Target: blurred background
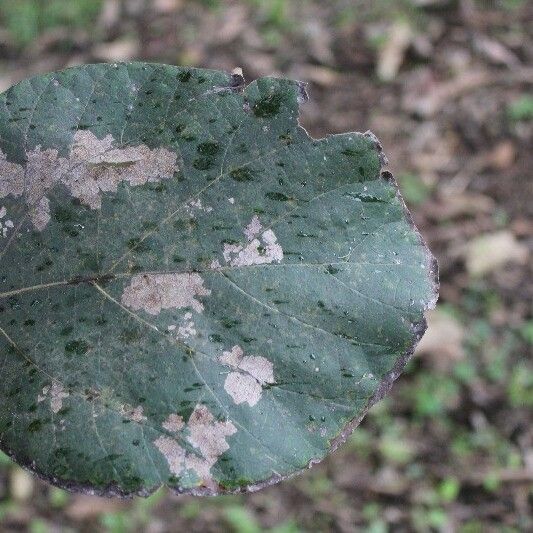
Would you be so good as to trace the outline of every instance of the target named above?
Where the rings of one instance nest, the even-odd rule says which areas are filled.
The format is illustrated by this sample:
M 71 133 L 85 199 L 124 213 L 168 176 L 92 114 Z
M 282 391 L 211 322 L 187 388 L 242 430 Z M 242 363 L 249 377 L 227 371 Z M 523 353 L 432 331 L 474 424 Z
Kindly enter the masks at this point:
M 130 532 L 227 531 L 236 533 L 330 531 L 350 532 L 435 531 L 468 533 L 533 531 L 533 416 L 532 319 L 533 281 L 530 254 L 533 242 L 533 2 L 525 0 L 304 0 L 291 2 L 283 0 L 0 0 L 0 91 L 27 76 L 87 62 L 141 60 L 224 69 L 243 68 L 247 81 L 269 74 L 308 81 L 311 100 L 301 108 L 301 122 L 315 138 L 335 132 L 372 130 L 380 139 L 415 220 L 441 265 L 441 296 L 439 306 L 428 317 L 430 327 L 405 374 L 394 386 L 391 396 L 375 406 L 344 447 L 320 465 L 298 477 L 255 494 L 202 499 L 176 496 L 163 489 L 148 499 L 117 500 L 70 494 L 40 482 L 0 455 L 0 531 L 60 532 L 77 531 Z

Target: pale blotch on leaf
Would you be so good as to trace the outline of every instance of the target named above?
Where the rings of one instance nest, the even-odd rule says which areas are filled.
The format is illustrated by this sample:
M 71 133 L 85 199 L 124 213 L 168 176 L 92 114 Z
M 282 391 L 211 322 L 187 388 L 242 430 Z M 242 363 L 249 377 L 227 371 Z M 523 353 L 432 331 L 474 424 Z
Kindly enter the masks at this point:
M 244 230 L 244 233 L 246 237 L 249 241 L 252 241 L 255 237 L 260 232 L 262 228 L 262 224 L 260 222 L 258 217 L 254 216 L 248 225 Z
M 181 430 L 184 426 L 183 417 L 177 414 L 172 413 L 168 416 L 166 420 L 162 424 L 163 428 L 170 432 L 175 433 Z
M 47 197 L 43 197 L 38 201 L 33 209 L 29 213 L 30 219 L 33 225 L 38 231 L 42 231 L 47 225 L 51 218 L 50 214 L 50 210 L 49 201 Z
M 222 454 L 230 448 L 225 438 L 232 435 L 238 431 L 231 421 L 218 422 L 205 405 L 198 404 L 189 419 L 188 428 L 190 433 L 188 439 L 189 442 L 200 451 L 202 458 L 188 454 L 186 458 L 186 467 L 195 470 L 198 475 L 205 481 L 210 480 L 210 469 Z
M 172 332 L 176 331 L 176 337 L 180 339 L 185 339 L 197 335 L 194 322 L 192 319 L 192 313 L 187 312 L 184 316 L 180 326 L 173 324 L 167 327 L 168 331 Z
M 176 440 L 170 437 L 162 435 L 155 440 L 154 444 L 167 461 L 170 472 L 178 477 L 182 473 L 185 456 L 185 450 L 178 444 Z
M 261 233 L 262 227 L 258 217 L 255 215 L 243 231 L 249 243 L 245 245 L 235 244 L 224 244 L 223 256 L 225 261 L 232 266 L 245 266 L 274 263 L 279 262 L 283 259 L 283 251 L 273 231 L 269 229 Z
M 118 184 L 124 181 L 133 186 L 142 185 L 149 182 L 155 182 L 165 179 L 171 178 L 176 170 L 177 154 L 164 148 L 156 148 L 152 150 L 145 145 L 121 148 L 113 148 L 114 138 L 109 134 L 100 141 L 91 131 L 85 130 L 76 133 L 71 154 L 69 171 L 63 181 L 70 190 L 72 195 L 93 209 L 99 209 L 101 205 L 101 192 L 116 192 Z
M 30 219 L 37 230 L 42 231 L 50 220 L 50 211 L 47 193 L 58 184 L 66 186 L 72 196 L 92 209 L 100 209 L 102 192 L 116 192 L 119 184 L 125 182 L 135 186 L 171 178 L 177 170 L 177 154 L 164 148 L 157 148 L 152 150 L 145 145 L 118 148 L 113 147 L 114 139 L 110 134 L 100 140 L 89 130 L 75 132 L 72 148 L 68 157 L 59 157 L 58 151 L 54 149 L 42 150 L 40 144 L 26 154 L 27 161 L 25 165 L 8 162 L 4 153 L 0 151 L 0 174 L 2 178 L 0 185 L 0 199 L 9 195 L 16 197 L 24 195 Z
M 7 161 L 7 157 L 0 149 L 0 174 L 2 178 L 0 181 L 0 199 L 10 195 L 17 197 L 21 196 L 24 191 L 24 169 L 21 165 Z
M 121 415 L 137 423 L 141 423 L 147 420 L 147 418 L 144 414 L 142 406 L 133 407 L 128 405 L 124 405 L 120 407 L 120 411 Z
M 184 450 L 174 438 L 167 436 L 160 436 L 153 443 L 165 458 L 172 473 L 177 476 L 182 475 L 185 470 L 193 470 L 204 485 L 213 486 L 211 469 L 223 453 L 230 448 L 225 438 L 234 434 L 237 430 L 231 421 L 218 422 L 205 405 L 198 404 L 190 416 L 186 427 L 189 433 L 187 440 L 192 446 L 198 450 L 199 455 Z M 172 432 L 176 432 L 184 428 L 182 418 L 178 415 L 170 415 L 163 424 L 164 428 Z
M 273 365 L 269 360 L 261 356 L 245 356 L 241 347 L 236 345 L 229 351 L 225 351 L 219 359 L 221 363 L 230 367 L 235 370 L 230 372 L 226 378 L 224 385 L 225 390 L 232 398 L 236 404 L 247 403 L 251 406 L 255 406 L 260 399 L 262 394 L 263 386 L 274 382 Z
M 177 337 L 183 339 L 188 338 L 192 336 L 196 336 L 197 332 L 195 328 L 195 325 L 192 319 L 192 314 L 187 312 L 184 316 L 182 323 L 177 329 Z
M 7 209 L 3 206 L 1 207 L 0 208 L 0 236 L 4 238 L 8 236 L 9 231 L 14 227 L 14 224 L 12 220 L 3 218 L 6 217 L 7 213 Z
M 217 270 L 221 269 L 221 265 L 219 260 L 217 259 L 213 259 L 215 260 L 212 260 L 209 266 L 211 270 Z
M 143 310 L 152 315 L 157 315 L 164 309 L 192 307 L 193 310 L 199 313 L 203 311 L 203 305 L 196 297 L 210 295 L 211 291 L 203 286 L 204 281 L 198 273 L 174 273 L 172 274 L 147 274 L 134 276 L 129 285 L 125 289 L 121 300 L 123 305 L 135 310 Z
M 200 198 L 192 200 L 185 205 L 185 210 L 189 215 L 194 216 L 197 212 L 201 212 L 210 213 L 214 209 L 210 206 L 204 206 Z
M 54 381 L 51 385 L 45 386 L 42 390 L 42 395 L 38 395 L 37 402 L 40 403 L 48 398 L 50 402 L 50 407 L 53 413 L 57 413 L 61 410 L 63 402 L 65 398 L 69 397 L 69 393 L 65 391 L 62 385 L 58 382 Z

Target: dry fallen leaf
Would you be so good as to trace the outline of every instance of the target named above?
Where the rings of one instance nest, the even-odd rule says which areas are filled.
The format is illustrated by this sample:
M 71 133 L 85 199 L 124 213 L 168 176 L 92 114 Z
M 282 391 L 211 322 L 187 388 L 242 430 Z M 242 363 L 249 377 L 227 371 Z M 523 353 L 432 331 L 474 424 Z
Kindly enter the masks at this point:
M 108 43 L 103 43 L 98 45 L 93 48 L 93 55 L 95 58 L 113 62 L 125 61 L 137 56 L 139 52 L 139 42 L 136 40 L 127 38 Z
M 20 468 L 15 468 L 11 470 L 10 481 L 10 491 L 13 499 L 20 502 L 28 500 L 32 495 L 34 487 L 34 478 L 30 473 Z
M 489 160 L 491 165 L 498 169 L 506 169 L 512 165 L 516 157 L 516 150 L 515 146 L 513 142 L 509 140 L 505 140 L 495 146 L 490 155 Z
M 463 253 L 468 273 L 472 276 L 481 276 L 497 270 L 509 263 L 525 264 L 528 260 L 529 252 L 528 248 L 524 245 L 518 242 L 514 235 L 508 231 L 502 231 L 494 233 L 483 235 L 468 242 L 464 248 Z
M 378 470 L 371 483 L 371 488 L 374 492 L 394 496 L 404 493 L 407 487 L 407 482 L 405 478 L 401 476 L 398 470 L 391 466 L 386 466 Z
M 429 356 L 435 367 L 443 370 L 448 369 L 450 365 L 464 357 L 463 341 L 464 337 L 464 331 L 463 327 L 459 321 L 447 312 L 439 309 L 428 311 L 426 318 L 428 323 L 427 332 L 419 344 L 416 351 L 418 355 L 424 354 Z
M 307 82 L 314 83 L 321 86 L 330 87 L 334 85 L 339 80 L 339 74 L 334 70 L 330 68 L 316 65 L 306 64 L 298 68 L 297 75 L 300 79 L 305 79 Z
M 390 81 L 395 78 L 404 59 L 406 51 L 413 37 L 411 28 L 408 24 L 398 21 L 393 24 L 390 29 L 387 41 L 380 51 L 378 59 L 377 70 L 377 74 L 380 79 L 384 81 Z
M 435 220 L 448 220 L 466 216 L 472 216 L 489 213 L 494 209 L 494 201 L 489 197 L 483 194 L 467 192 L 457 193 L 441 193 L 437 199 L 427 205 L 427 212 L 428 216 Z
M 154 0 L 153 5 L 153 9 L 157 12 L 165 14 L 170 14 L 174 12 L 182 6 L 182 0 Z
M 495 64 L 508 66 L 509 67 L 513 67 L 519 64 L 520 62 L 516 55 L 514 54 L 500 42 L 494 39 L 492 39 L 484 35 L 478 35 L 474 37 L 474 46 L 477 51 L 491 62 Z
M 122 501 L 81 494 L 73 496 L 72 500 L 66 509 L 66 514 L 71 520 L 81 521 L 90 519 L 103 513 L 110 513 L 118 511 L 125 505 Z

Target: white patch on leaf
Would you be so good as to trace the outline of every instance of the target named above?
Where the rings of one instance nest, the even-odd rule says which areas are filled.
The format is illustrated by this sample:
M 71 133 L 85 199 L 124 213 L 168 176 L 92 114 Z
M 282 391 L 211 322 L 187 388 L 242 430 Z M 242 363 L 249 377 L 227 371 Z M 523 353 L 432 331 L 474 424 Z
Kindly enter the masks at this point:
M 76 132 L 69 162 L 70 166 L 69 171 L 61 180 L 68 187 L 72 195 L 93 209 L 99 209 L 101 205 L 101 192 L 116 192 L 119 183 L 126 182 L 133 186 L 161 180 L 171 178 L 176 170 L 177 154 L 164 148 L 156 148 L 152 150 L 145 145 L 141 145 L 122 148 L 113 148 L 114 138 L 109 134 L 100 141 L 90 130 Z
M 237 372 L 230 372 L 226 378 L 224 385 L 225 390 L 232 398 L 235 404 L 247 403 L 251 406 L 255 406 L 260 399 L 262 394 L 262 386 L 250 375 Z
M 222 356 L 219 357 L 219 361 L 224 364 L 232 367 L 237 368 L 243 357 L 244 353 L 241 347 L 235 344 L 230 351 L 224 351 Z
M 47 225 L 51 218 L 50 213 L 49 201 L 47 197 L 43 197 L 30 212 L 29 215 L 33 225 L 38 231 L 42 231 Z
M 218 259 L 214 259 L 210 264 L 210 268 L 214 270 L 217 270 L 221 268 L 221 265 Z
M 232 266 L 246 266 L 279 262 L 283 259 L 283 251 L 273 231 L 269 229 L 261 233 L 262 227 L 258 217 L 254 216 L 244 230 L 244 234 L 249 242 L 245 245 L 237 244 L 224 244 L 223 254 L 224 260 Z
M 188 421 L 186 427 L 181 417 L 172 413 L 163 424 L 164 428 L 174 433 L 187 429 L 189 434 L 186 438 L 191 445 L 197 449 L 198 453 L 186 452 L 174 437 L 162 436 L 155 440 L 154 444 L 166 459 L 171 472 L 177 476 L 182 475 L 185 470 L 193 470 L 202 481 L 204 485 L 213 486 L 211 469 L 223 453 L 230 448 L 225 438 L 236 433 L 237 429 L 231 421 L 218 421 L 205 405 L 197 404 Z
M 3 206 L 1 207 L 0 208 L 0 236 L 4 238 L 7 237 L 9 230 L 13 228 L 14 224 L 12 220 L 8 219 L 4 220 L 2 220 L 7 214 L 7 209 Z
M 166 420 L 162 423 L 162 427 L 168 431 L 174 433 L 176 433 L 181 430 L 184 426 L 183 417 L 177 414 L 172 413 L 168 416 Z
M 191 201 L 186 204 L 185 209 L 188 214 L 192 216 L 197 212 L 204 212 L 208 213 L 212 211 L 214 209 L 210 206 L 204 206 L 202 203 L 201 199 L 197 198 L 199 199 L 193 200 Z
M 245 235 L 249 241 L 252 241 L 261 230 L 262 226 L 257 216 L 254 216 L 250 222 L 245 229 L 244 232 Z
M 42 390 L 42 395 L 38 395 L 37 401 L 39 403 L 49 398 L 50 403 L 50 407 L 53 413 L 57 413 L 61 410 L 63 401 L 65 398 L 69 397 L 69 393 L 64 390 L 62 385 L 58 382 L 54 381 L 51 385 L 45 386 Z
M 64 185 L 73 197 L 93 209 L 100 209 L 102 192 L 116 192 L 119 184 L 125 182 L 133 186 L 171 178 L 177 170 L 177 154 L 164 148 L 151 149 L 143 144 L 136 146 L 119 148 L 113 147 L 114 139 L 110 134 L 99 140 L 91 131 L 83 130 L 75 132 L 72 148 L 68 157 L 60 157 L 56 149 L 42 149 L 40 144 L 26 154 L 27 160 L 25 165 L 8 162 L 4 153 L 0 151 L 0 199 L 10 195 L 16 198 L 24 195 L 24 199 L 28 207 L 30 219 L 37 230 L 42 231 L 50 220 L 49 202 L 46 194 L 58 184 Z
M 197 333 L 194 322 L 192 319 L 192 313 L 186 313 L 183 318 L 182 323 L 177 329 L 177 337 L 181 339 L 185 339 L 192 336 L 196 336 Z
M 224 385 L 225 390 L 232 398 L 236 404 L 247 403 L 251 406 L 255 406 L 260 399 L 262 394 L 263 386 L 270 383 L 274 383 L 273 365 L 269 360 L 262 356 L 245 356 L 241 347 L 236 345 L 229 351 L 225 351 L 219 359 L 220 362 L 234 369 L 235 371 L 230 372 L 226 378 Z
M 3 198 L 11 194 L 12 196 L 17 197 L 22 195 L 24 191 L 24 170 L 22 166 L 16 163 L 8 162 L 6 154 L 4 154 L 0 149 L 0 174 L 2 178 L 0 181 L 0 198 Z
M 144 415 L 142 406 L 133 407 L 129 405 L 124 405 L 120 407 L 120 411 L 121 415 L 137 423 L 141 423 L 147 420 L 147 417 Z
M 218 422 L 205 405 L 198 404 L 189 419 L 188 425 L 189 433 L 188 440 L 193 446 L 199 450 L 201 457 L 188 454 L 186 458 L 186 467 L 195 470 L 199 477 L 205 480 L 210 478 L 210 469 L 217 461 L 222 454 L 230 448 L 225 438 L 232 435 L 238 431 L 231 421 Z
M 203 305 L 196 297 L 210 295 L 211 291 L 203 286 L 203 280 L 198 273 L 180 273 L 178 274 L 151 274 L 137 275 L 132 278 L 129 286 L 125 288 L 121 300 L 124 305 L 135 310 L 143 310 L 152 315 L 157 315 L 164 309 L 192 307 L 197 312 L 203 312 Z
M 197 335 L 197 332 L 195 328 L 195 324 L 192 318 L 192 313 L 187 312 L 183 317 L 180 325 L 172 324 L 167 327 L 167 329 L 170 333 L 176 331 L 176 338 L 181 339 L 185 339 Z
M 154 444 L 165 458 L 168 464 L 170 472 L 177 476 L 178 476 L 182 473 L 185 456 L 185 451 L 177 442 L 174 438 L 166 436 L 159 436 L 154 442 Z

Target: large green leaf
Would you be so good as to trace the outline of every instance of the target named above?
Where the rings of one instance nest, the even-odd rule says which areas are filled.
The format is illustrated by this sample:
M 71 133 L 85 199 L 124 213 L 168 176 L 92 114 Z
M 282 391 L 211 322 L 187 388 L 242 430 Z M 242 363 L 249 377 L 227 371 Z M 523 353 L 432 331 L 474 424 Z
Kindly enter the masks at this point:
M 435 264 L 409 217 L 391 174 L 382 170 L 382 150 L 373 134 L 347 133 L 313 141 L 297 123 L 298 105 L 306 96 L 301 83 L 265 77 L 245 87 L 239 74 L 138 63 L 78 67 L 24 81 L 0 96 L 0 367 L 0 444 L 16 461 L 59 486 L 110 494 L 148 494 L 163 483 L 180 492 L 205 494 L 262 487 L 317 462 L 344 440 L 366 412 L 391 386 L 426 327 L 422 313 L 436 298 Z

